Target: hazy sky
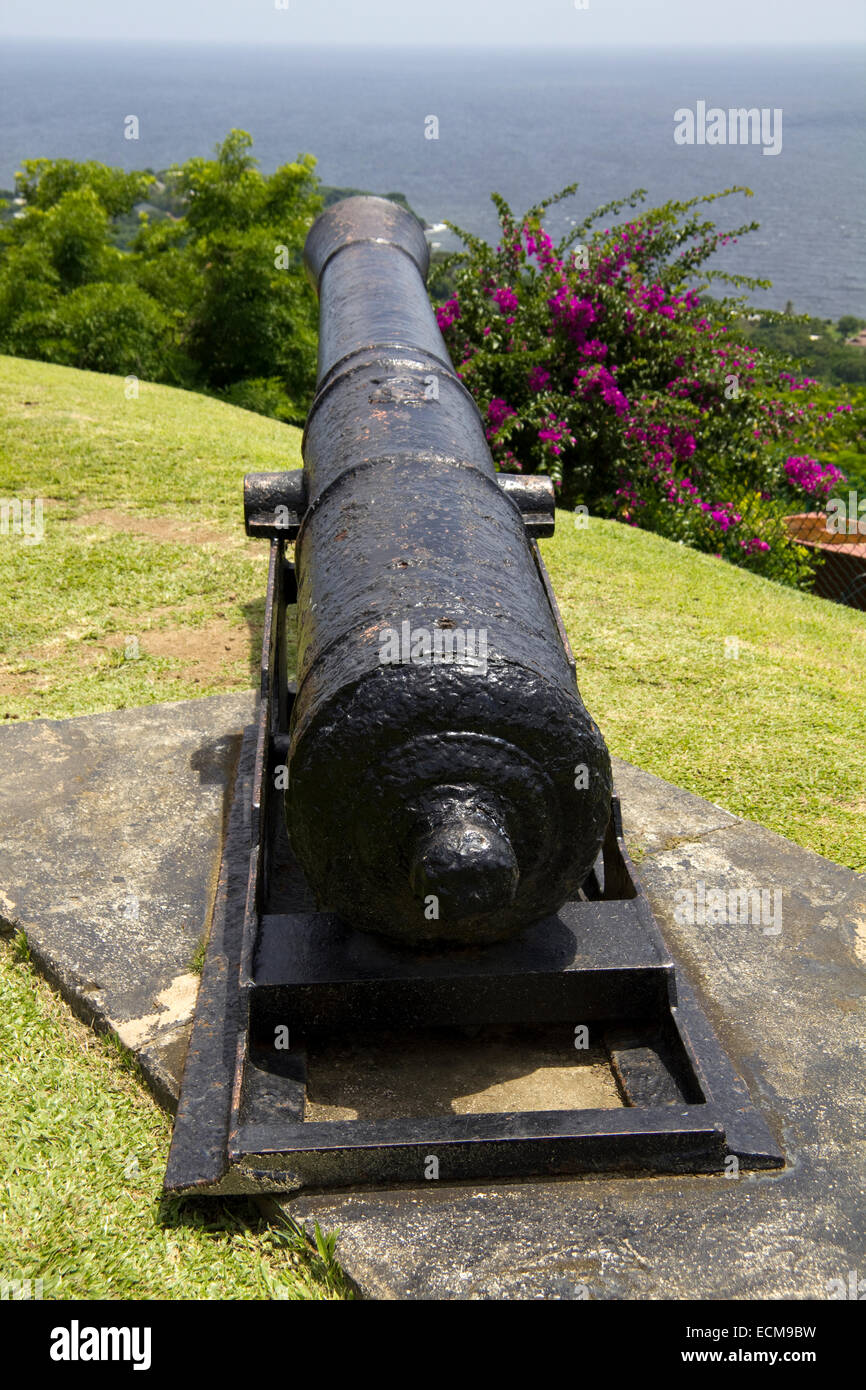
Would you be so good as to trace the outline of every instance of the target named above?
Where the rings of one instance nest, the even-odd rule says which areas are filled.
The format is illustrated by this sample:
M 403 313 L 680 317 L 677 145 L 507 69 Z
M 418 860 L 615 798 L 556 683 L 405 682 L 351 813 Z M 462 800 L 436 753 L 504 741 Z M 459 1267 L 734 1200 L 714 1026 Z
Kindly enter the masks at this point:
M 863 0 L 76 0 L 0 0 L 0 37 L 17 37 L 343 43 L 440 43 L 545 45 L 650 43 L 747 45 L 753 43 L 866 41 L 866 5 Z

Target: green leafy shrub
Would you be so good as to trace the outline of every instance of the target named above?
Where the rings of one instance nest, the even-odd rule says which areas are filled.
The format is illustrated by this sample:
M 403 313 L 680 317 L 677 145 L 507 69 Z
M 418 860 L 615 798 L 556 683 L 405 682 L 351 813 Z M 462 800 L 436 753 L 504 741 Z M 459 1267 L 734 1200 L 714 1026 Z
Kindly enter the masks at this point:
M 235 383 L 218 394 L 229 403 L 244 409 L 288 423 L 302 426 L 306 415 L 306 405 L 294 401 L 288 396 L 281 377 L 260 377 L 245 379 Z

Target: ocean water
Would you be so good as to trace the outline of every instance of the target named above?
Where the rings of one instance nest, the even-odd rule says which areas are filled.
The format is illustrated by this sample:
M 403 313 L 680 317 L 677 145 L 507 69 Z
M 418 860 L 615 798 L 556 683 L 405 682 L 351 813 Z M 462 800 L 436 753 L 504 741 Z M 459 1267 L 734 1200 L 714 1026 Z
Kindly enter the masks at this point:
M 134 43 L 44 43 L 7 41 L 0 45 L 0 187 L 10 187 L 16 167 L 26 156 L 62 156 L 157 169 L 211 150 L 233 125 L 249 130 L 265 171 L 307 150 L 316 156 L 324 183 L 403 192 L 431 225 L 449 219 L 484 237 L 496 236 L 497 222 L 488 194 L 498 190 L 518 212 L 569 183 L 580 181 L 579 196 L 550 219 L 556 233 L 602 203 L 643 186 L 651 205 L 746 184 L 755 195 L 730 197 L 707 214 L 727 229 L 755 219 L 762 227 L 715 257 L 717 267 L 774 281 L 772 291 L 754 291 L 754 303 L 835 318 L 846 312 L 866 317 L 866 192 L 864 188 L 866 56 L 865 48 L 542 51 L 353 49 Z M 676 145 L 674 111 L 700 102 L 712 106 L 782 109 L 782 150 L 766 156 L 759 145 Z M 138 116 L 140 139 L 124 139 L 124 117 Z M 425 119 L 436 115 L 440 138 L 425 139 Z

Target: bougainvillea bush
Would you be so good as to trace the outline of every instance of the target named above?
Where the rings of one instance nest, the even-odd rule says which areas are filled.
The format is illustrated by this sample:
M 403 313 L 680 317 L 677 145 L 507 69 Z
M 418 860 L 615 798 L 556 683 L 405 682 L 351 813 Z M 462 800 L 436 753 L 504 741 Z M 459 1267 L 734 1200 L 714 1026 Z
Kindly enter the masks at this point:
M 555 245 L 543 226 L 548 208 L 576 192 L 576 184 L 516 219 L 503 199 L 493 194 L 501 225 L 500 244 L 495 248 L 454 226 L 466 247 L 448 265 L 454 291 L 435 311 L 452 358 L 482 412 L 492 453 L 500 470 L 548 473 L 564 504 L 640 526 L 789 583 L 807 585 L 816 561 L 789 541 L 785 515 L 818 508 L 843 477 L 838 468 L 813 456 L 816 448 L 837 429 L 851 405 L 834 401 L 819 409 L 809 395 L 814 383 L 797 375 L 790 362 L 737 341 L 736 327 L 748 310 L 741 296 L 709 297 L 707 286 L 719 279 L 741 291 L 768 283 L 701 268 L 718 247 L 757 227 L 755 222 L 723 234 L 703 214 L 700 205 L 749 190 L 739 188 L 661 207 L 594 230 L 594 226 L 642 203 L 643 191 L 599 209 Z

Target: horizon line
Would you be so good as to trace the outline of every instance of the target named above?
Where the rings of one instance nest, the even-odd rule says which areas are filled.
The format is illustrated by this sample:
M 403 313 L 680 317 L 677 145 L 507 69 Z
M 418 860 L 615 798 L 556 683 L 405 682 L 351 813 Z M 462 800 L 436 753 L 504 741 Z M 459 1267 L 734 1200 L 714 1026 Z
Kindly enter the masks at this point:
M 561 52 L 566 49 L 578 52 L 590 48 L 626 49 L 631 48 L 649 48 L 662 49 L 695 47 L 741 51 L 747 48 L 779 48 L 851 45 L 866 48 L 866 35 L 775 39 L 767 38 L 721 43 L 712 39 L 664 39 L 650 38 L 627 41 L 592 38 L 554 42 L 536 42 L 521 40 L 491 42 L 484 40 L 429 40 L 418 38 L 413 40 L 361 39 L 337 41 L 309 38 L 170 37 L 147 35 L 101 37 L 65 34 L 11 34 L 0 32 L 0 42 L 124 44 L 149 43 L 178 45 L 286 48 L 309 47 L 338 49 L 383 48 L 477 49 L 484 51 L 508 49 Z

